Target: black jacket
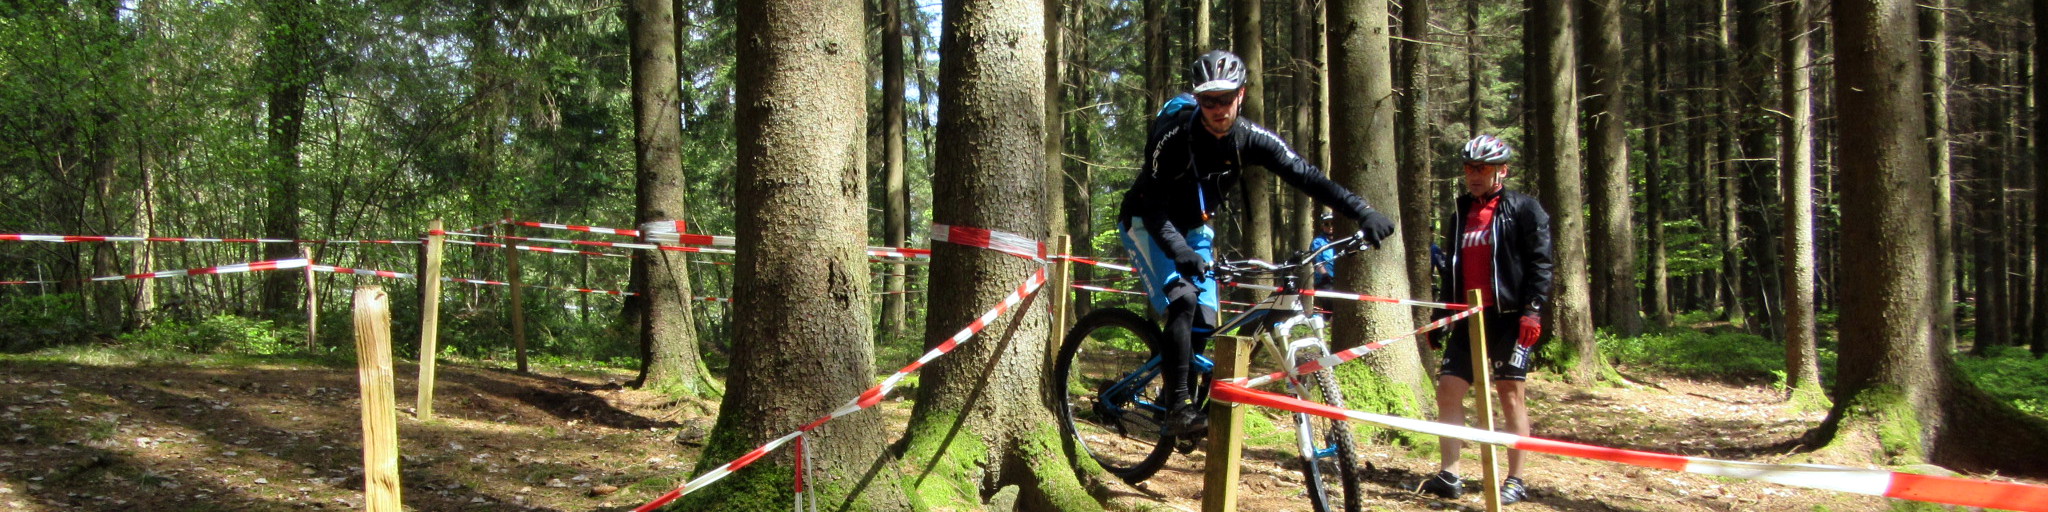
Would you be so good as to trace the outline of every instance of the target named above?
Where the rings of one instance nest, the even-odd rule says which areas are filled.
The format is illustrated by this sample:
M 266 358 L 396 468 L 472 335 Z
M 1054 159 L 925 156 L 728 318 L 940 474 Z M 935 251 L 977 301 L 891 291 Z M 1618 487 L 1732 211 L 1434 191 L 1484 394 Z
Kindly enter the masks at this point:
M 1323 173 L 1294 152 L 1284 141 L 1263 127 L 1240 116 L 1227 135 L 1218 139 L 1201 126 L 1194 108 L 1156 118 L 1148 137 L 1142 167 L 1122 201 L 1118 221 L 1127 223 L 1132 216 L 1142 218 L 1149 232 L 1170 255 L 1189 251 L 1182 231 L 1206 224 L 1232 190 L 1237 188 L 1243 166 L 1261 166 L 1287 183 L 1311 196 L 1315 201 L 1358 220 L 1372 210 L 1363 199 L 1325 177 Z
M 1549 216 L 1534 197 L 1504 188 L 1500 193 L 1500 204 L 1493 218 L 1493 254 L 1495 313 L 1507 314 L 1541 315 L 1547 309 L 1550 297 L 1553 263 Z M 1476 200 L 1472 195 L 1466 194 L 1459 197 L 1446 244 L 1449 260 L 1447 267 L 1439 269 L 1439 300 L 1449 303 L 1463 303 L 1468 299 L 1464 296 L 1458 239 L 1465 231 L 1465 223 Z M 1437 317 L 1449 316 L 1450 311 L 1439 311 Z

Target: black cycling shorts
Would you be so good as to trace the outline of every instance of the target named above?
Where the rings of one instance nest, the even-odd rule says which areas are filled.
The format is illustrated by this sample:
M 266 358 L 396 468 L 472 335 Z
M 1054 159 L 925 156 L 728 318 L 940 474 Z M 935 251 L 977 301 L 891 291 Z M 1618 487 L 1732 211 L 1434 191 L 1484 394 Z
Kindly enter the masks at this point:
M 1520 315 L 1503 315 L 1488 310 L 1483 316 L 1487 325 L 1486 340 L 1492 379 L 1496 381 L 1525 381 L 1532 356 L 1525 353 L 1521 367 L 1509 365 L 1517 346 L 1520 327 Z M 1474 380 L 1470 359 L 1469 325 L 1472 319 L 1468 318 L 1448 326 L 1453 331 L 1446 338 L 1438 375 L 1459 377 L 1471 384 Z

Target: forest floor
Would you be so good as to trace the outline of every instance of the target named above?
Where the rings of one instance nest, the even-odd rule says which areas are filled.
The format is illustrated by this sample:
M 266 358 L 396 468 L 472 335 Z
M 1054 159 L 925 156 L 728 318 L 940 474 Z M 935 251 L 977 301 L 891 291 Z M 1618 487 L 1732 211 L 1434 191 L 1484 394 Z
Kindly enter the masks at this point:
M 0 510 L 166 510 L 171 511 L 348 509 L 361 507 L 360 430 L 355 369 L 314 363 L 139 364 L 96 358 L 6 357 L 0 360 Z M 695 467 L 699 441 L 714 419 L 716 401 L 680 400 L 620 387 L 631 375 L 619 371 L 545 369 L 530 375 L 466 364 L 444 364 L 437 392 L 437 420 L 422 422 L 412 414 L 415 367 L 402 364 L 397 371 L 405 503 L 413 510 L 617 510 L 642 504 Z M 1530 397 L 1538 436 L 1618 447 L 1749 461 L 1780 461 L 1801 433 L 1821 421 L 1823 414 L 1795 412 L 1771 389 L 1641 376 L 1647 387 L 1581 390 L 1538 376 Z M 1885 510 L 1895 502 L 1874 498 L 1531 454 L 1525 478 L 1531 485 L 1531 501 L 1511 508 L 1524 511 L 1684 510 Z M 1435 468 L 1433 452 L 1369 443 L 1361 449 L 1367 510 L 1478 510 L 1477 479 L 1463 501 L 1434 500 L 1406 490 Z M 1300 477 L 1282 448 L 1255 445 L 1246 449 L 1241 511 L 1305 511 Z M 1141 510 L 1199 510 L 1201 454 L 1174 457 L 1162 473 L 1137 488 L 1114 484 L 1120 502 Z M 881 411 L 900 426 L 908 417 L 909 403 L 891 399 Z M 1479 473 L 1468 448 L 1467 475 Z

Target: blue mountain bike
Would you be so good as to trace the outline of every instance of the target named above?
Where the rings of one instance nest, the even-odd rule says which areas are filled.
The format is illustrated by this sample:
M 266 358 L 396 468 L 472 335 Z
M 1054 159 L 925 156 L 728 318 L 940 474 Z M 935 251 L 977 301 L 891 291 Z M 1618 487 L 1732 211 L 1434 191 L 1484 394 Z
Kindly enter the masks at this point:
M 1165 417 L 1169 404 L 1163 394 L 1161 345 L 1166 341 L 1159 322 L 1122 308 L 1103 308 L 1084 315 L 1066 335 L 1054 366 L 1058 411 L 1063 430 L 1106 470 L 1132 485 L 1150 478 L 1162 467 L 1172 451 L 1190 452 L 1207 433 L 1176 436 L 1166 434 Z M 1201 354 L 1210 338 L 1220 332 L 1255 337 L 1265 357 L 1254 361 L 1255 374 L 1293 368 L 1331 353 L 1324 339 L 1324 319 L 1300 293 L 1297 274 L 1325 250 L 1344 256 L 1362 245 L 1355 238 L 1345 238 L 1277 265 L 1256 260 L 1219 262 L 1211 275 L 1222 284 L 1258 278 L 1278 278 L 1272 294 L 1212 331 L 1196 330 L 1189 386 L 1197 404 L 1205 402 L 1214 362 Z M 1353 436 L 1347 423 L 1299 413 L 1293 415 L 1296 456 L 1315 512 L 1360 510 L 1359 476 Z M 1343 408 L 1344 398 L 1330 369 L 1288 377 L 1287 392 L 1296 398 Z M 1333 500 L 1332 489 L 1342 489 L 1341 498 Z

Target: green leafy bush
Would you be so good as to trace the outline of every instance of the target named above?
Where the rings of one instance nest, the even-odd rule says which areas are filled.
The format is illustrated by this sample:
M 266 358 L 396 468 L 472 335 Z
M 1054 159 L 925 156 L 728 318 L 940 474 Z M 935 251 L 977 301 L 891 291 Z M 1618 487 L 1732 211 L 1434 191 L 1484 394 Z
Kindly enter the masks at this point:
M 1654 370 L 1686 377 L 1741 382 L 1776 382 L 1782 379 L 1785 362 L 1783 344 L 1755 335 L 1736 332 L 1706 332 L 1688 329 L 1669 329 L 1631 338 L 1619 338 L 1603 331 L 1597 338 L 1602 353 L 1623 365 Z M 1823 346 L 1819 349 L 1824 382 L 1832 376 L 1835 355 L 1831 346 Z
M 1990 350 L 1990 357 L 1957 357 L 1958 366 L 1982 389 L 1994 397 L 2030 414 L 2048 418 L 2048 359 L 2037 359 L 2023 347 L 1997 347 Z
M 83 298 L 76 293 L 21 296 L 0 300 L 0 352 L 23 353 L 47 347 L 78 343 L 92 340 L 101 331 L 89 318 L 83 307 Z
M 172 320 L 159 323 L 145 330 L 124 334 L 120 338 L 124 344 L 148 349 L 174 349 L 197 353 L 230 353 L 252 355 L 282 355 L 298 351 L 304 332 L 299 327 L 278 327 L 274 321 L 251 319 L 233 315 L 222 314 L 206 318 L 194 324 Z

